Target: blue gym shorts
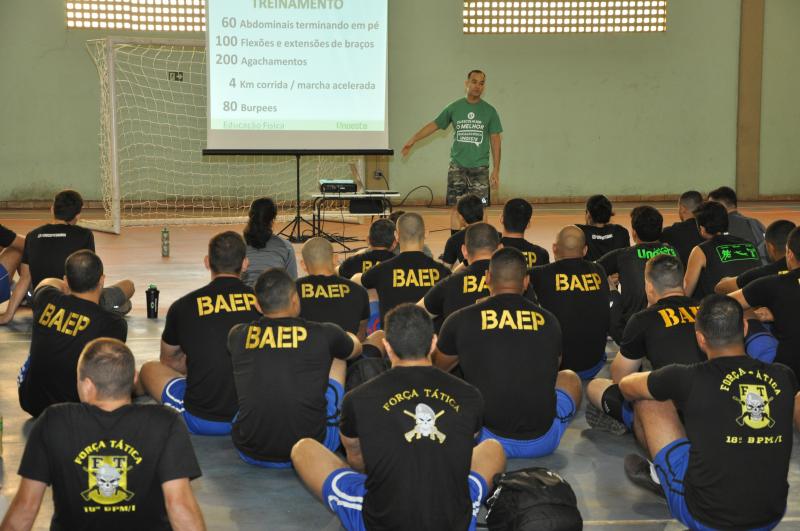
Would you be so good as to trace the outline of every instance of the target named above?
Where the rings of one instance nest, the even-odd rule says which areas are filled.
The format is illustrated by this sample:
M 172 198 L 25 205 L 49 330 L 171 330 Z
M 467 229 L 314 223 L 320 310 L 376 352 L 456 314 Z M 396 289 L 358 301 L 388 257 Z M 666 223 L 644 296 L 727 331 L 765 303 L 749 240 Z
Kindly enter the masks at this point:
M 684 497 L 683 482 L 688 467 L 691 444 L 689 440 L 684 438 L 673 441 L 660 450 L 653 461 L 672 516 L 690 529 L 700 531 L 714 531 L 714 529 L 699 522 L 690 514 Z M 782 518 L 766 526 L 751 529 L 751 531 L 767 531 L 776 527 Z
M 178 377 L 169 381 L 162 392 L 161 400 L 162 404 L 175 410 L 183 417 L 190 432 L 197 435 L 210 435 L 215 436 L 230 435 L 232 428 L 232 422 L 223 422 L 206 420 L 196 416 L 187 411 L 184 406 L 184 398 L 186 390 L 186 377 Z
M 326 434 L 322 444 L 334 453 L 339 448 L 340 444 L 339 426 L 340 410 L 340 405 L 345 393 L 342 384 L 333 379 L 329 379 L 328 386 L 325 396 L 327 404 L 326 409 L 326 419 L 327 425 Z M 263 461 L 254 459 L 237 450 L 240 457 L 243 461 L 249 464 L 265 468 L 284 469 L 292 468 L 292 461 L 281 462 Z
M 4 266 L 0 265 L 0 303 L 7 301 L 10 297 L 10 292 L 11 280 L 10 276 Z
M 366 493 L 365 483 L 367 476 L 348 468 L 343 468 L 335 471 L 328 476 L 323 485 L 322 492 L 323 502 L 336 514 L 344 528 L 348 531 L 365 531 L 362 513 L 363 500 Z M 488 488 L 485 479 L 475 472 L 470 472 L 468 479 L 470 495 L 472 502 L 472 518 L 468 530 L 472 531 L 476 530 L 476 522 L 481 503 L 486 499 Z
M 561 389 L 556 389 L 556 414 L 551 427 L 545 434 L 535 439 L 525 440 L 506 438 L 496 435 L 483 426 L 478 438 L 478 443 L 488 439 L 494 439 L 500 442 L 508 458 L 533 458 L 545 456 L 554 452 L 559 445 L 560 441 L 575 413 L 576 407 L 571 397 Z
M 576 371 L 577 375 L 579 376 L 582 381 L 592 380 L 600 371 L 605 366 L 607 359 L 605 352 L 604 352 L 599 362 L 594 366 L 590 368 L 580 371 Z

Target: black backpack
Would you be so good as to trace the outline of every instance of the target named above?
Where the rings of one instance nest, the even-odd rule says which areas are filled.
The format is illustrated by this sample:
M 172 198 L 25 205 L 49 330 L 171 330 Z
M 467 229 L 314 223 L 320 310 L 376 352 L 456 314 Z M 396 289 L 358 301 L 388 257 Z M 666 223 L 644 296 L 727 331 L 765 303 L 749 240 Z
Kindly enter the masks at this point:
M 345 384 L 346 393 L 386 371 L 391 367 L 390 361 L 385 358 L 362 358 L 353 363 L 347 368 Z
M 584 525 L 578 508 L 576 497 L 570 485 L 559 475 L 545 468 L 535 467 L 497 474 L 494 479 L 495 488 L 491 497 L 485 503 L 489 510 L 486 519 L 486 526 L 491 531 L 580 531 Z

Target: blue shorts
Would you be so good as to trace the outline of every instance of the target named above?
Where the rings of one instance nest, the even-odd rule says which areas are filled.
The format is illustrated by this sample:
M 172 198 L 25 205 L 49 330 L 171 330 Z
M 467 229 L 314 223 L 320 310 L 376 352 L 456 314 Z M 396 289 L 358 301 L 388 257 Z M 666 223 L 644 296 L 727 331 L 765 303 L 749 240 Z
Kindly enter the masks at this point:
M 343 468 L 335 471 L 328 476 L 323 484 L 322 493 L 323 502 L 336 514 L 344 528 L 348 531 L 364 531 L 365 527 L 362 515 L 362 507 L 363 499 L 366 493 L 365 483 L 367 476 L 348 468 Z M 475 472 L 470 472 L 468 479 L 470 495 L 472 503 L 472 518 L 468 531 L 475 531 L 477 517 L 481 504 L 486 499 L 488 488 L 485 479 Z
M 588 369 L 576 372 L 582 381 L 590 380 L 594 378 L 600 371 L 605 366 L 607 359 L 605 352 L 604 352 L 599 362 L 594 366 Z
M 668 507 L 672 516 L 691 529 L 701 531 L 713 531 L 714 528 L 709 527 L 697 521 L 689 512 L 684 495 L 683 481 L 688 467 L 691 444 L 687 438 L 681 438 L 670 443 L 660 450 L 653 461 L 667 500 Z M 780 519 L 766 526 L 751 529 L 751 531 L 766 531 L 774 528 L 780 523 Z
M 176 410 L 184 419 L 188 429 L 192 434 L 217 436 L 224 435 L 230 435 L 232 428 L 232 421 L 228 422 L 212 421 L 200 418 L 186 411 L 184 405 L 184 398 L 186 390 L 186 377 L 178 377 L 169 381 L 162 392 L 161 400 L 162 404 Z
M 325 447 L 334 452 L 339 449 L 340 443 L 339 426 L 340 408 L 341 402 L 345 393 L 342 384 L 333 379 L 328 379 L 328 386 L 325 396 L 327 404 L 326 409 L 327 428 L 325 437 L 322 443 Z M 262 461 L 254 459 L 237 450 L 240 457 L 243 461 L 249 464 L 265 468 L 285 469 L 292 468 L 292 462 L 288 461 L 284 462 Z
M 750 357 L 766 363 L 773 363 L 777 353 L 778 341 L 774 336 L 767 332 L 762 332 L 749 335 L 745 338 L 745 346 L 746 352 Z
M 0 303 L 7 301 L 10 297 L 10 292 L 11 280 L 10 276 L 4 266 L 0 265 Z
M 367 335 L 368 335 L 380 329 L 380 308 L 379 301 L 370 301 L 369 305 L 370 313 L 367 324 Z
M 478 438 L 478 443 L 488 439 L 493 439 L 500 442 L 508 458 L 533 458 L 545 456 L 554 452 L 559 445 L 560 441 L 576 411 L 575 405 L 571 397 L 561 389 L 556 389 L 556 415 L 550 428 L 546 433 L 537 438 L 529 440 L 523 440 L 500 437 L 483 426 Z

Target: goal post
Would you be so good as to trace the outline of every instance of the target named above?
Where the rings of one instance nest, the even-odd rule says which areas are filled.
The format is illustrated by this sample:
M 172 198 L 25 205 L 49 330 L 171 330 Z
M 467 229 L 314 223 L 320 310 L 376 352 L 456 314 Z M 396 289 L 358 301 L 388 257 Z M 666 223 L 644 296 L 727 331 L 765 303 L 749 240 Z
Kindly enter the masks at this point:
M 295 212 L 296 192 L 296 161 L 294 156 L 260 155 L 202 155 L 206 144 L 207 89 L 206 41 L 108 37 L 86 41 L 86 48 L 97 68 L 100 85 L 100 187 L 105 215 L 102 220 L 88 220 L 81 222 L 92 229 L 118 233 L 126 226 L 147 225 L 238 223 L 246 221 L 249 206 L 253 199 L 269 195 L 278 204 L 281 220 L 290 219 Z M 311 194 L 318 191 L 318 179 L 346 179 L 351 177 L 351 164 L 355 164 L 363 176 L 364 157 L 354 155 L 309 155 L 301 157 L 301 211 L 311 217 Z

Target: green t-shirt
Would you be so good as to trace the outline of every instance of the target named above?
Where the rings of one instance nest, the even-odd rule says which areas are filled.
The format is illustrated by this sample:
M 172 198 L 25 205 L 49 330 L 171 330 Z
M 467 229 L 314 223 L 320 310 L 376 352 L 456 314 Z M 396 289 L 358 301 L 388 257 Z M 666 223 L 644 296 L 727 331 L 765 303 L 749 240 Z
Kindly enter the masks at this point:
M 468 102 L 466 98 L 461 98 L 448 105 L 433 122 L 441 129 L 446 129 L 452 122 L 455 133 L 453 145 L 451 149 L 451 161 L 464 168 L 475 168 L 489 165 L 490 141 L 490 135 L 502 132 L 502 126 L 498 114 L 494 107 L 482 100 L 472 104 Z

